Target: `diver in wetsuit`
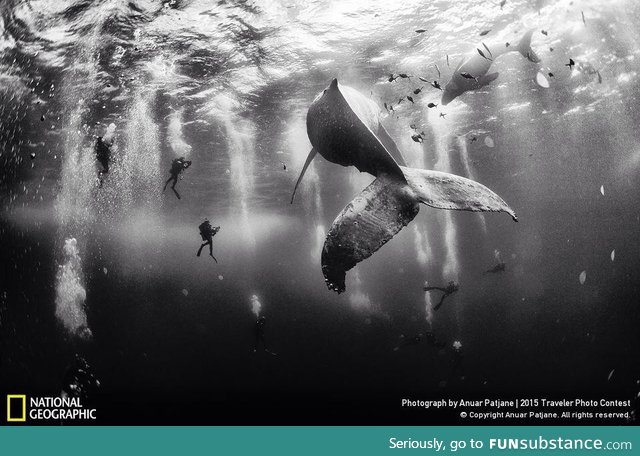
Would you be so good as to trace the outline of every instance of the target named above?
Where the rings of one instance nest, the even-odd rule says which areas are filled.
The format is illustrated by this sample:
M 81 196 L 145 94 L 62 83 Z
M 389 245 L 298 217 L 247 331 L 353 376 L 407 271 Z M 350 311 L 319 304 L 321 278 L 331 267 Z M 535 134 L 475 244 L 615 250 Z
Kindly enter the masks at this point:
M 103 139 L 100 135 L 96 140 L 95 149 L 96 158 L 102 167 L 102 170 L 99 170 L 98 174 L 99 182 L 99 186 L 102 187 L 104 175 L 109 173 L 109 167 L 111 156 L 111 152 L 110 148 L 112 145 L 112 141 L 108 142 Z
M 263 349 L 265 352 L 275 356 L 276 354 L 268 349 L 266 344 L 265 335 L 265 331 L 266 317 L 262 316 L 257 319 L 255 326 L 255 343 L 253 352 L 256 353 L 258 349 L 259 344 L 262 343 Z
M 445 298 L 459 290 L 459 285 L 454 281 L 450 281 L 446 288 L 425 286 L 424 291 L 426 292 L 434 290 L 442 291 L 443 294 L 438 304 L 434 306 L 434 310 L 438 310 L 442 305 Z
M 173 159 L 171 167 L 169 171 L 170 175 L 169 179 L 166 181 L 163 190 L 164 193 L 169 182 L 173 181 L 172 187 L 171 187 L 178 199 L 182 199 L 181 198 L 175 187 L 182 172 L 190 167 L 192 162 L 187 160 L 183 157 Z
M 213 256 L 212 251 L 212 245 L 213 237 L 220 230 L 220 226 L 213 227 L 209 221 L 210 220 L 205 220 L 199 227 L 200 234 L 204 242 L 200 247 L 197 253 L 198 258 L 199 257 L 203 248 L 207 245 L 209 245 L 209 249 L 210 255 L 217 263 L 217 259 Z

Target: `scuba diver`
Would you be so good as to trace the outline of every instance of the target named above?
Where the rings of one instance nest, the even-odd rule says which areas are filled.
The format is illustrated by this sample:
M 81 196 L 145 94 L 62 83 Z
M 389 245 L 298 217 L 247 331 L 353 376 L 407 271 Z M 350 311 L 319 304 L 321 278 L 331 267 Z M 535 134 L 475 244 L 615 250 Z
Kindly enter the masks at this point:
M 452 345 L 453 351 L 453 362 L 450 374 L 450 379 L 453 379 L 455 376 L 460 374 L 462 369 L 463 354 L 462 349 L 462 344 L 459 340 L 455 340 Z
M 434 311 L 439 309 L 443 303 L 445 298 L 459 290 L 459 285 L 454 281 L 450 281 L 446 288 L 425 286 L 423 289 L 426 292 L 434 290 L 442 291 L 443 294 L 439 302 L 433 307 Z
M 109 173 L 109 167 L 111 156 L 111 151 L 110 149 L 113 144 L 113 140 L 109 141 L 105 141 L 102 136 L 98 136 L 96 141 L 95 148 L 96 159 L 100 164 L 102 166 L 102 170 L 99 170 L 98 175 L 99 183 L 99 187 L 102 187 L 103 183 L 104 175 Z
M 268 353 L 276 357 L 276 353 L 270 351 L 267 347 L 265 337 L 265 331 L 266 317 L 262 316 L 257 319 L 255 326 L 255 343 L 253 352 L 256 353 L 260 342 L 262 343 L 263 349 L 266 353 Z
M 175 187 L 182 172 L 190 167 L 192 162 L 187 159 L 186 161 L 184 157 L 180 157 L 173 160 L 171 167 L 169 171 L 170 177 L 165 183 L 163 190 L 163 194 L 169 182 L 173 181 L 172 187 L 171 187 L 178 199 L 182 199 L 181 198 Z
M 503 262 L 499 262 L 492 268 L 484 272 L 483 274 L 496 273 L 504 272 L 506 268 L 506 264 Z
M 199 257 L 203 248 L 207 245 L 209 245 L 210 256 L 218 263 L 212 252 L 212 246 L 213 236 L 215 236 L 220 229 L 220 226 L 213 227 L 209 221 L 210 220 L 205 220 L 199 227 L 200 234 L 204 242 L 200 247 L 197 253 L 198 258 Z

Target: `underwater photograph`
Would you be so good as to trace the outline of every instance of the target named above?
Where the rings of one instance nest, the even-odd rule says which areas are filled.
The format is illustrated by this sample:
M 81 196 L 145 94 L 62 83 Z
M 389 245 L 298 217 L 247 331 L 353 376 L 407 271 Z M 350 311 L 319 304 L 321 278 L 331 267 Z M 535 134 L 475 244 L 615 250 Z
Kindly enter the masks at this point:
M 637 425 L 640 385 L 640 2 L 631 0 L 0 0 L 0 423 L 42 425 Z

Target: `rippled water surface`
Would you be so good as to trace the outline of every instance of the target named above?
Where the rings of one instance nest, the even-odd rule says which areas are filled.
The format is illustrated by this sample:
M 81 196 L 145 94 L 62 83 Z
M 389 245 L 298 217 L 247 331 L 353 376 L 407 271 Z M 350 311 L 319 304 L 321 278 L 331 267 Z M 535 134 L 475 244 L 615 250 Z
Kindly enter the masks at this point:
M 0 6 L 0 176 L 2 269 L 0 283 L 0 383 L 12 391 L 58 396 L 77 353 L 87 360 L 101 386 L 95 395 L 106 422 L 221 423 L 425 423 L 431 415 L 401 410 L 401 397 L 526 396 L 634 398 L 638 392 L 640 273 L 640 157 L 639 116 L 640 4 L 632 0 L 596 1 L 475 1 L 230 1 L 6 0 Z M 519 224 L 503 214 L 442 211 L 423 206 L 416 219 L 378 252 L 348 272 L 346 293 L 327 291 L 319 262 L 325 235 L 336 216 L 374 177 L 315 158 L 292 205 L 291 191 L 310 149 L 305 119 L 309 104 L 334 78 L 372 98 L 381 109 L 383 123 L 411 166 L 454 173 L 481 182 L 503 197 L 519 216 Z M 533 64 L 515 51 L 497 57 L 490 68 L 500 76 L 486 87 L 465 93 L 445 106 L 432 80 L 445 87 L 462 58 L 486 49 L 513 49 L 527 29 L 534 30 L 531 46 L 541 61 Z M 98 184 L 94 148 L 95 136 L 113 138 L 111 169 L 101 188 Z M 207 217 L 222 229 L 214 239 L 214 260 L 195 255 L 201 242 L 197 226 Z M 182 156 L 193 163 L 176 186 L 182 198 L 161 191 L 173 158 Z M 253 353 L 255 316 L 266 316 L 265 338 L 273 354 Z M 461 287 L 434 312 L 437 293 L 424 293 L 423 285 L 444 286 L 453 280 Z M 407 339 L 431 331 L 445 347 L 423 343 L 393 351 Z M 138 405 L 127 419 L 117 414 L 118 406 L 133 402 Z M 503 261 L 504 272 L 484 273 Z M 438 419 L 456 422 L 453 414 Z

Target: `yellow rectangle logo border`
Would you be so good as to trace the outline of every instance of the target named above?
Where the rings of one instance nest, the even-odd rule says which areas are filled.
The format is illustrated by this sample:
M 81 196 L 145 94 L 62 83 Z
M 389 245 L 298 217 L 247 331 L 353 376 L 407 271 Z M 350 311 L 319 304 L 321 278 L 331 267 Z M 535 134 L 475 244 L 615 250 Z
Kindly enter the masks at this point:
M 12 394 L 7 395 L 7 422 L 26 422 L 26 395 Z M 22 399 L 22 414 L 20 418 L 12 418 L 11 411 L 11 399 Z

